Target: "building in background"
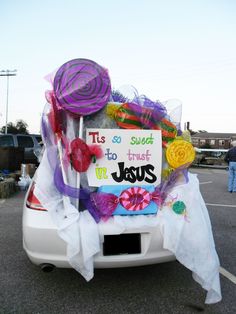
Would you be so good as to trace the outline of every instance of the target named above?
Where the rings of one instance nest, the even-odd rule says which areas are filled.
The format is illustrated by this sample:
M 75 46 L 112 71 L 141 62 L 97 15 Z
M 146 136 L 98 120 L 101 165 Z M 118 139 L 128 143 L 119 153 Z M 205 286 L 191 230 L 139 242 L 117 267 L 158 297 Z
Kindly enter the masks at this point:
M 221 149 L 229 149 L 231 146 L 231 142 L 235 140 L 236 140 L 236 133 L 212 133 L 204 132 L 200 132 L 193 135 L 192 136 L 192 143 L 194 147 L 202 148 Z

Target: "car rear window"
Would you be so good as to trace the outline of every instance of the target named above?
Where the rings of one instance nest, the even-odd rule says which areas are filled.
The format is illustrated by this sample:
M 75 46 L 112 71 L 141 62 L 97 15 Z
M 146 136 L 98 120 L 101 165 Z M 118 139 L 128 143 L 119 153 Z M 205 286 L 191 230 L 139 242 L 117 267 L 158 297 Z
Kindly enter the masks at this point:
M 29 148 L 34 146 L 34 144 L 33 139 L 29 136 L 17 136 L 18 144 L 19 147 Z
M 42 145 L 42 140 L 41 136 L 35 136 L 36 139 L 39 144 Z
M 4 136 L 0 136 L 0 146 L 3 147 L 13 147 L 14 145 L 13 137 L 9 135 L 2 135 Z

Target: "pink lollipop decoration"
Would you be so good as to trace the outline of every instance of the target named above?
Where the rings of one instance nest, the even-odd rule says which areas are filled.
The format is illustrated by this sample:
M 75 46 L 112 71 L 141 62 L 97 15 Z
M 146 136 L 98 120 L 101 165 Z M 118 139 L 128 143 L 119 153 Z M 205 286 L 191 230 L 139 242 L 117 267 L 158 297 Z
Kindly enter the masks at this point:
M 108 219 L 113 213 L 119 204 L 123 206 L 127 211 L 141 211 L 147 207 L 152 201 L 157 204 L 158 208 L 162 203 L 162 197 L 157 186 L 154 191 L 150 192 L 147 190 L 139 186 L 135 186 L 124 190 L 121 192 L 120 196 L 111 193 L 97 192 L 91 193 L 90 196 L 91 201 L 95 208 L 95 210 L 98 214 L 100 216 L 104 219 Z
M 58 102 L 64 109 L 70 112 L 81 116 L 85 116 L 96 112 L 103 108 L 108 102 L 111 92 L 111 88 L 110 79 L 107 70 L 102 67 L 92 60 L 84 59 L 74 59 L 67 62 L 60 67 L 55 76 L 53 84 L 55 95 Z
M 151 198 L 150 193 L 146 190 L 140 187 L 132 187 L 122 192 L 119 199 L 120 200 L 120 204 L 127 210 L 130 211 L 137 211 L 142 210 L 148 206 L 151 200 Z

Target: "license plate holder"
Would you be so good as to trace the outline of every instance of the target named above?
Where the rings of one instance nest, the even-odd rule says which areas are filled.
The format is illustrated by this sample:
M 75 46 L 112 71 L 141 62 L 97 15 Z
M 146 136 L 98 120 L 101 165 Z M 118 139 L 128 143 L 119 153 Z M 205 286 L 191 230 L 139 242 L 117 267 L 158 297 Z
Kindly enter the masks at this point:
M 139 254 L 141 253 L 141 234 L 139 233 L 129 233 L 131 234 L 126 233 L 128 234 L 110 235 L 104 235 L 103 251 L 103 255 L 106 256 L 122 255 Z

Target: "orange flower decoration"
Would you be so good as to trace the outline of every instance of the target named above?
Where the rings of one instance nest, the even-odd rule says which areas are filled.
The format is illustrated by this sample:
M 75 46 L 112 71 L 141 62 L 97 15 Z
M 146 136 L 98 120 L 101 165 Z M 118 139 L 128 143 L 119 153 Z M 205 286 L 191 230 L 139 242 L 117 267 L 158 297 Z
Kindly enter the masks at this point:
M 184 165 L 189 166 L 194 160 L 195 156 L 195 152 L 194 148 L 191 143 L 188 142 L 184 140 L 175 140 L 167 147 L 166 154 L 166 158 L 168 163 L 170 167 L 174 168 L 174 169 Z

